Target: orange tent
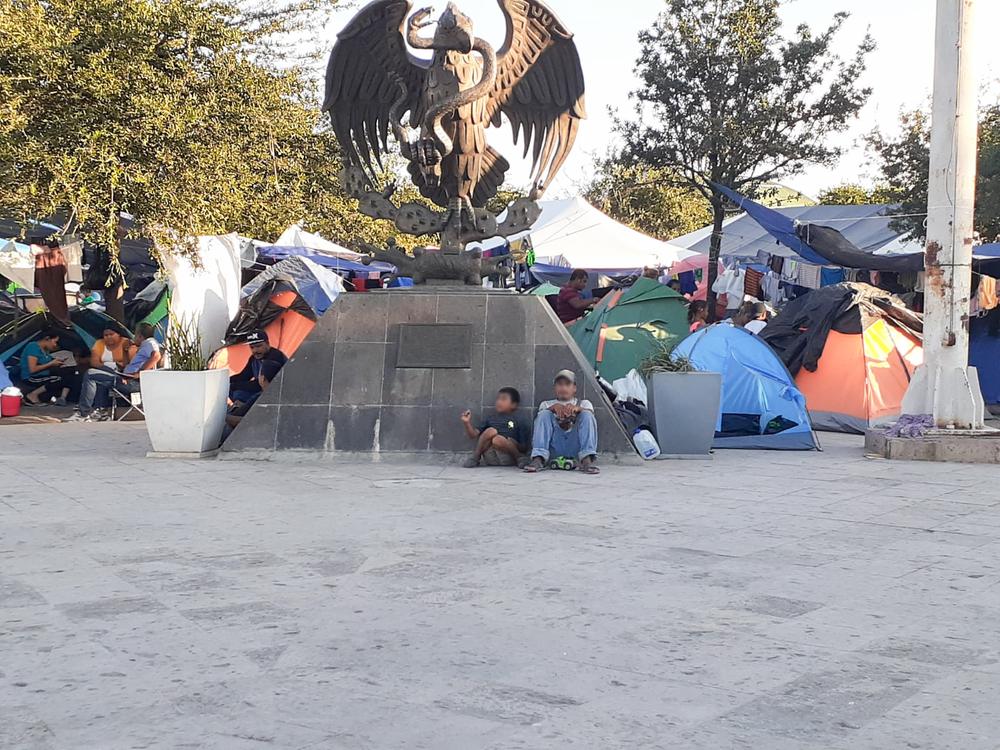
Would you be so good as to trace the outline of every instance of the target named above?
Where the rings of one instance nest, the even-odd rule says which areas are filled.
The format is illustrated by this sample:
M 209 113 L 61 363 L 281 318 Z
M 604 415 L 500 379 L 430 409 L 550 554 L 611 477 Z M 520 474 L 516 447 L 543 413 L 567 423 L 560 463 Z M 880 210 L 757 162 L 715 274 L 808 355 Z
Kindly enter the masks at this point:
M 270 304 L 284 309 L 270 322 L 262 328 L 268 334 L 269 344 L 290 358 L 316 325 L 316 320 L 306 317 L 292 307 L 298 295 L 292 291 L 283 291 L 270 296 Z M 232 374 L 240 373 L 250 359 L 250 346 L 245 343 L 236 343 L 219 349 L 212 357 L 212 367 L 216 369 L 229 368 Z
M 761 335 L 779 354 L 794 376 L 796 384 L 804 396 L 814 428 L 821 430 L 862 433 L 871 426 L 892 421 L 901 413 L 902 400 L 917 367 L 923 363 L 921 316 L 908 310 L 891 294 L 864 284 L 838 284 L 811 292 L 789 303 Z
M 316 325 L 318 319 L 328 309 L 343 290 L 342 280 L 336 274 L 302 257 L 292 257 L 269 268 L 244 287 L 239 313 L 230 325 L 225 339 L 226 345 L 213 354 L 211 365 L 214 369 L 228 368 L 232 374 L 240 373 L 250 358 L 249 344 L 244 343 L 248 334 L 257 330 L 266 330 L 270 345 L 291 358 Z
M 815 373 L 802 368 L 794 380 L 805 397 L 814 428 L 834 431 L 861 432 L 873 425 L 892 420 L 900 414 L 902 400 L 917 367 L 924 362 L 921 342 L 882 320 L 877 320 L 860 334 L 848 334 L 831 331 L 828 335 L 822 358 Z

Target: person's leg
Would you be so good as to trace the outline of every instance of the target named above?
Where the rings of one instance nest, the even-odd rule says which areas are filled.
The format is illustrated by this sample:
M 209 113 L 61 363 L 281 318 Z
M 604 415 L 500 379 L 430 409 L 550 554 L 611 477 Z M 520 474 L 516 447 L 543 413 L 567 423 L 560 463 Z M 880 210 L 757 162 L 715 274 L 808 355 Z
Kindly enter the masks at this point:
M 57 400 L 58 405 L 62 406 L 66 406 L 68 397 L 78 384 L 78 375 L 75 367 L 61 367 L 57 371 L 61 381 L 59 393 Z
M 588 411 L 582 411 L 578 416 L 575 430 L 578 443 L 578 451 L 577 455 L 580 460 L 590 456 L 596 456 L 598 449 L 598 436 L 596 418 L 594 414 Z
M 551 454 L 554 434 L 561 431 L 557 423 L 555 416 L 550 410 L 540 411 L 535 420 L 531 454 L 533 458 L 539 458 L 547 462 Z
M 522 468 L 529 473 L 535 473 L 541 471 L 547 463 L 551 454 L 552 448 L 553 435 L 561 431 L 556 421 L 555 416 L 551 411 L 545 410 L 539 412 L 535 419 L 534 426 L 530 461 Z
M 579 441 L 579 452 L 578 452 L 580 471 L 587 474 L 597 474 L 601 471 L 596 465 L 598 445 L 598 438 L 596 418 L 592 412 L 584 411 L 578 417 L 576 429 Z
M 491 450 L 497 454 L 500 460 L 500 465 L 505 466 L 517 466 L 522 468 L 526 462 L 526 457 L 522 454 L 518 445 L 512 440 L 503 436 L 498 435 L 492 439 L 491 446 Z
M 86 374 L 81 389 L 80 399 L 78 403 L 78 412 L 85 417 L 93 410 L 99 388 L 104 388 L 105 395 L 116 382 L 116 375 L 100 370 L 90 369 Z
M 29 404 L 37 406 L 43 404 L 42 396 L 48 390 L 47 379 L 44 375 L 37 378 L 30 378 L 25 381 L 28 388 L 25 399 Z
M 47 401 L 61 397 L 62 393 L 66 391 L 64 379 L 61 374 L 61 369 L 53 371 L 53 376 L 49 378 L 46 389 L 45 398 Z
M 491 446 L 484 454 L 482 458 L 482 464 L 489 467 L 510 467 L 515 465 L 516 461 L 510 455 Z
M 565 430 L 558 426 L 553 433 L 551 441 L 551 459 L 563 457 L 575 460 L 579 452 L 579 438 L 576 424 L 569 430 Z
M 482 431 L 477 440 L 476 448 L 473 453 L 462 465 L 466 468 L 475 468 L 479 466 L 483 456 L 491 446 L 492 439 L 498 434 L 495 428 L 489 428 Z

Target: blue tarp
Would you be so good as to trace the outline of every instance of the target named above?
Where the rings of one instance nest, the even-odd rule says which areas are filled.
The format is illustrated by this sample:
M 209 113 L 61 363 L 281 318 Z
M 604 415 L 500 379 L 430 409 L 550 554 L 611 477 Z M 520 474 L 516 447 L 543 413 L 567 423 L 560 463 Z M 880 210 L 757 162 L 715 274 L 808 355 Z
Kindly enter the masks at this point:
M 784 450 L 819 450 L 819 444 L 811 425 L 805 400 L 785 366 L 773 350 L 762 340 L 745 330 L 728 323 L 720 323 L 692 334 L 677 346 L 674 354 L 689 358 L 699 370 L 722 373 L 721 405 L 714 448 L 729 448 Z M 769 428 L 778 432 L 766 434 Z
M 978 368 L 980 385 L 986 404 L 1000 404 L 1000 337 L 989 336 L 989 320 L 985 318 L 977 318 L 972 321 L 970 335 L 970 351 L 969 364 Z
M 797 236 L 794 221 L 788 217 L 751 200 L 721 185 L 713 183 L 713 186 L 752 218 L 779 242 L 792 250 L 807 262 L 816 265 L 829 265 L 829 261 L 819 255 Z
M 305 257 L 321 266 L 340 272 L 362 273 L 366 274 L 370 272 L 389 273 L 395 273 L 395 267 L 387 263 L 373 262 L 370 265 L 320 254 L 306 247 L 265 246 L 258 248 L 258 253 L 263 256 L 275 260 L 282 260 L 296 256 Z
M 748 215 L 781 244 L 790 249 L 808 263 L 825 266 L 840 265 L 824 257 L 797 235 L 795 219 L 751 200 L 720 184 L 712 183 L 712 185 Z M 1000 258 L 1000 244 L 984 244 L 974 248 L 974 258 L 984 260 Z M 882 256 L 887 259 L 923 256 L 922 252 Z M 812 226 L 824 226 L 822 221 L 811 222 Z
M 314 312 L 317 318 L 322 316 L 343 291 L 343 281 L 330 269 L 311 267 L 307 261 L 312 261 L 304 256 L 294 256 L 268 268 L 241 289 L 241 298 L 245 299 L 253 296 L 266 284 L 274 279 L 285 280 L 292 283 L 299 294 Z

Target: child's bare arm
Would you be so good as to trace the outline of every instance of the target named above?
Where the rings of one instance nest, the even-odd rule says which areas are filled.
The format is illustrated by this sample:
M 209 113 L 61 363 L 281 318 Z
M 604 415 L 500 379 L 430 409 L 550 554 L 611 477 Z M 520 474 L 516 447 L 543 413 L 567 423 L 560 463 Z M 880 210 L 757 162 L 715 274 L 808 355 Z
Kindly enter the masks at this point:
M 471 411 L 467 410 L 461 415 L 461 417 L 466 433 L 470 440 L 475 440 L 480 436 L 480 431 L 475 428 L 472 423 L 472 415 Z

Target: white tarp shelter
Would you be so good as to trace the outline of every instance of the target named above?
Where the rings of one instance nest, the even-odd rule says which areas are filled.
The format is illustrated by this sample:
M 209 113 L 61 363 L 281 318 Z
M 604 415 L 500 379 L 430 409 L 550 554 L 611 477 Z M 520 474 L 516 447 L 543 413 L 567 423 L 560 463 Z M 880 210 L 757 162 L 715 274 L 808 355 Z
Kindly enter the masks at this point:
M 236 315 L 239 308 L 241 285 L 241 238 L 236 234 L 197 237 L 198 258 L 200 266 L 196 267 L 189 259 L 175 253 L 164 257 L 164 269 L 168 277 L 171 290 L 170 311 L 172 319 L 184 324 L 196 322 L 201 338 L 203 354 L 207 357 L 220 346 L 230 322 Z
M 899 213 L 896 205 L 820 205 L 778 208 L 773 210 L 798 222 L 828 226 L 841 232 L 845 238 L 862 250 L 880 255 L 889 254 L 923 252 L 922 245 L 906 237 L 904 233 L 893 228 L 893 213 Z M 720 256 L 745 259 L 757 258 L 760 253 L 795 258 L 795 252 L 782 245 L 750 216 L 744 213 L 725 219 Z M 708 255 L 713 228 L 709 226 L 674 239 L 671 243 Z
M 272 245 L 282 247 L 303 247 L 316 251 L 321 254 L 352 261 L 359 261 L 363 256 L 359 253 L 343 247 L 316 234 L 304 231 L 300 224 L 296 224 L 285 230 Z
M 34 257 L 29 246 L 10 240 L 0 239 L 0 273 L 22 288 L 32 292 L 35 288 L 34 282 L 35 264 Z
M 541 202 L 542 214 L 531 230 L 510 238 L 511 243 L 529 237 L 538 263 L 586 269 L 637 269 L 647 266 L 669 266 L 678 261 L 696 254 L 680 246 L 652 238 L 618 222 L 592 206 L 583 197 Z M 506 243 L 503 239 L 492 239 L 481 244 L 486 249 L 498 247 Z

